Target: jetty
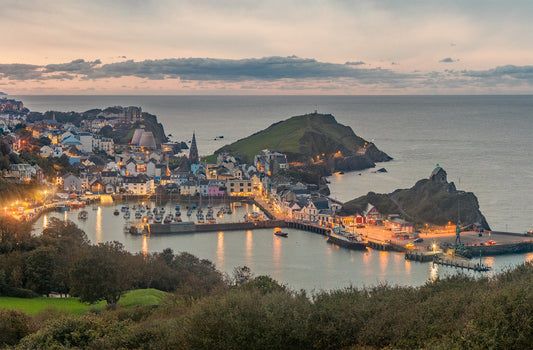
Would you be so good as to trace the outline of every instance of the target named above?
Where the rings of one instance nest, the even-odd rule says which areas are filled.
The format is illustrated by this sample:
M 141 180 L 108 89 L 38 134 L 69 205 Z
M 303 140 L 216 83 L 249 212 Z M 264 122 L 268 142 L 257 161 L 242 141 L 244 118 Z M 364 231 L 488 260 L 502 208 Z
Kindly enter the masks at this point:
M 437 255 L 435 255 L 433 260 L 433 264 L 447 266 L 464 269 L 471 270 L 479 272 L 483 272 L 490 271 L 491 267 L 479 263 L 477 264 L 466 261 L 463 261 L 455 259 L 447 259 Z

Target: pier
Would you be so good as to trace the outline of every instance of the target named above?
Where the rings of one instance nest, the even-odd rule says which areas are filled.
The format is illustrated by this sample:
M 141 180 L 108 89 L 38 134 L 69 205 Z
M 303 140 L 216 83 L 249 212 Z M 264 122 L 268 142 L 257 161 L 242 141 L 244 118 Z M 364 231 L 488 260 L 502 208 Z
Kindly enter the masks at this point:
M 327 235 L 328 229 L 322 226 L 296 221 L 287 221 L 286 224 L 287 227 L 316 233 L 323 235 Z
M 446 259 L 435 255 L 434 257 L 433 264 L 435 265 L 436 264 L 440 265 L 453 267 L 481 272 L 485 272 L 490 270 L 491 268 L 490 267 L 483 264 L 476 264 L 465 261 L 454 260 L 450 259 Z

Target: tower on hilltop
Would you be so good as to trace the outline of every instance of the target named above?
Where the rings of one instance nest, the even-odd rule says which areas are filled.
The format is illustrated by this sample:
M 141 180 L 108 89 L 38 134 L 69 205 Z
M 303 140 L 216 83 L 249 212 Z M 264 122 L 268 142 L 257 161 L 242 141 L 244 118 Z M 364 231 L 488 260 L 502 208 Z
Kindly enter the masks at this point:
M 189 156 L 189 160 L 191 164 L 197 164 L 199 163 L 199 159 L 197 146 L 195 136 L 195 132 L 193 132 L 193 135 L 190 148 Z

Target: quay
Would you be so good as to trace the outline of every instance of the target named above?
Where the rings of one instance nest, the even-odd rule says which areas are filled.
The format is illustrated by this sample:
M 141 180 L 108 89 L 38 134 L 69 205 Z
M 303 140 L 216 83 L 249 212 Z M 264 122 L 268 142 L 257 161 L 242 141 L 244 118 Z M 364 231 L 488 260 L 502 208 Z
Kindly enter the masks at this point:
M 484 272 L 488 271 L 492 268 L 483 264 L 476 264 L 465 261 L 446 259 L 442 257 L 435 255 L 434 257 L 433 264 L 435 265 L 436 264 L 445 266 L 449 266 L 463 269 L 472 270 L 479 272 Z
M 129 228 L 129 232 L 135 234 L 143 233 L 144 234 L 177 234 L 188 233 L 211 232 L 260 229 L 264 228 L 287 227 L 286 222 L 282 220 L 264 220 L 266 221 L 245 222 L 229 223 L 207 224 L 199 224 L 192 222 L 175 222 L 167 224 L 152 224 L 136 225 L 132 224 Z M 137 228 L 143 228 L 140 232 Z

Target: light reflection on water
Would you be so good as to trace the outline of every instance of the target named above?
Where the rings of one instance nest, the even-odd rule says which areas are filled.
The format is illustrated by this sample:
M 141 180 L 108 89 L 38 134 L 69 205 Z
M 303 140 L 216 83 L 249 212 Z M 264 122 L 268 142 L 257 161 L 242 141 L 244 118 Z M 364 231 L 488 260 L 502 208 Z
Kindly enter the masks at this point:
M 439 266 L 432 267 L 432 263 L 406 262 L 403 254 L 369 249 L 365 251 L 352 251 L 326 242 L 325 237 L 314 233 L 285 228 L 290 235 L 286 238 L 274 236 L 272 229 L 259 229 L 251 231 L 232 231 L 173 235 L 137 236 L 124 233 L 123 228 L 125 221 L 123 217 L 113 215 L 114 209 L 119 208 L 124 204 L 118 203 L 114 205 L 101 205 L 99 210 L 88 210 L 88 220 L 82 221 L 77 219 L 77 210 L 63 213 L 51 212 L 35 223 L 34 229 L 38 234 L 52 217 L 71 220 L 84 230 L 91 242 L 120 241 L 128 251 L 135 253 L 161 252 L 164 248 L 171 248 L 177 253 L 185 251 L 195 255 L 202 259 L 208 259 L 214 262 L 220 270 L 231 274 L 236 266 L 248 265 L 256 276 L 266 274 L 296 290 L 301 289 L 312 291 L 335 289 L 352 285 L 356 287 L 371 286 L 385 282 L 391 285 L 419 286 L 430 280 L 456 273 L 461 271 L 449 267 Z M 482 262 L 494 266 L 493 274 L 502 269 L 533 258 L 533 253 L 525 255 L 484 257 Z M 231 215 L 224 215 L 221 222 L 241 221 L 248 208 L 244 204 Z M 173 210 L 176 203 L 166 205 L 168 210 Z M 466 272 L 473 276 L 484 276 L 484 274 Z
M 95 229 L 96 239 L 96 243 L 102 243 L 102 208 L 99 206 L 96 212 L 96 224 Z
M 218 232 L 217 250 L 216 253 L 217 261 L 217 265 L 220 269 L 224 269 L 225 268 L 224 259 L 224 232 Z

